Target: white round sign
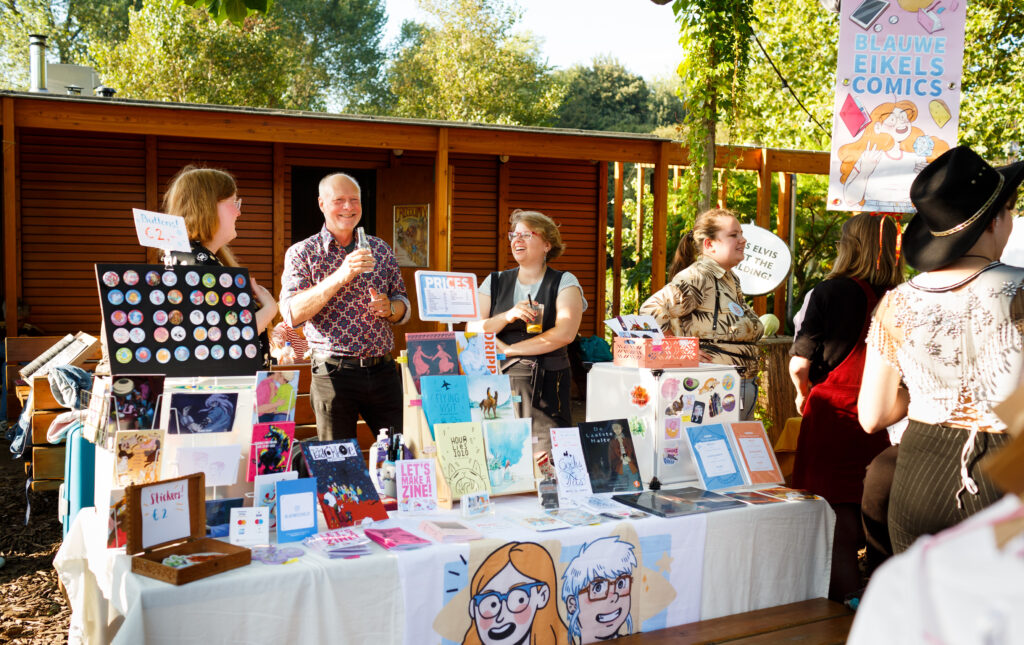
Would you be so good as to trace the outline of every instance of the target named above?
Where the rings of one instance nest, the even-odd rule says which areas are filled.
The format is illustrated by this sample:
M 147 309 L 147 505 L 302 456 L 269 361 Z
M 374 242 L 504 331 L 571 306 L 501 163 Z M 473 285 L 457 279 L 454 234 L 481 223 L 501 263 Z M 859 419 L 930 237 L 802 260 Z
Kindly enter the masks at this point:
M 786 243 L 772 232 L 752 224 L 742 224 L 743 234 L 746 240 L 745 259 L 733 269 L 739 280 L 741 289 L 745 295 L 757 296 L 766 294 L 774 290 L 787 277 L 792 264 L 792 256 Z

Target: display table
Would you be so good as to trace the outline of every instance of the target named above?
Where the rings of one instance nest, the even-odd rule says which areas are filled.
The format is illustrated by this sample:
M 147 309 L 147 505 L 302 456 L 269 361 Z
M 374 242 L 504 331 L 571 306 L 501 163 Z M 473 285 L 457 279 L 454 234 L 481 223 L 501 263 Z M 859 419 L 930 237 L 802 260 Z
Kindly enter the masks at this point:
M 671 519 L 652 517 L 541 533 L 507 523 L 506 517 L 537 512 L 536 496 L 500 498 L 497 512 L 481 530 L 488 538 L 467 544 L 436 544 L 418 550 L 395 553 L 374 547 L 374 554 L 353 560 L 330 560 L 312 551 L 286 565 L 253 564 L 178 587 L 130 573 L 130 560 L 121 549 L 105 549 L 106 520 L 89 507 L 78 514 L 54 562 L 68 593 L 73 611 L 70 643 L 246 643 L 265 642 L 410 644 L 461 642 L 469 623 L 470 580 L 483 560 L 508 542 L 536 542 L 551 554 L 558 581 L 549 598 L 557 602 L 559 619 L 568 622 L 561 574 L 583 557 L 583 548 L 600 539 L 626 544 L 636 558 L 630 609 L 632 632 L 646 631 L 823 596 L 827 593 L 834 515 L 825 501 L 793 502 L 739 508 Z M 383 524 L 415 531 L 421 518 L 396 518 Z M 437 517 L 456 518 L 454 511 Z

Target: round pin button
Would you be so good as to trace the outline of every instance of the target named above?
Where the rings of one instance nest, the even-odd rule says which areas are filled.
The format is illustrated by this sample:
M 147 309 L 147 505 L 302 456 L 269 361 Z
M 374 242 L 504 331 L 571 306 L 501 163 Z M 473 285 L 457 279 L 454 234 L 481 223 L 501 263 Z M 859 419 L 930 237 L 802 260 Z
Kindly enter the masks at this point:
M 136 327 L 131 329 L 129 335 L 131 341 L 137 344 L 141 343 L 145 340 L 146 336 L 145 331 L 140 327 Z
M 177 289 L 171 289 L 167 294 L 167 299 L 170 304 L 176 305 L 181 303 L 183 299 L 183 295 L 181 291 Z
M 236 312 L 232 311 L 229 311 L 224 314 L 224 320 L 226 324 L 231 325 L 235 325 L 238 321 L 238 316 Z
M 112 271 L 108 271 L 103 274 L 102 279 L 103 283 L 107 286 L 112 288 L 117 286 L 120 282 L 120 278 L 117 273 Z
M 137 309 L 132 309 L 128 314 L 128 321 L 133 325 L 139 325 L 143 323 L 144 317 L 141 311 Z
M 127 348 L 121 348 L 116 351 L 115 356 L 116 360 L 120 363 L 124 364 L 130 362 L 132 358 L 132 351 Z
M 166 327 L 156 327 L 153 332 L 153 337 L 156 342 L 161 343 L 166 342 L 169 337 L 169 333 Z
M 145 279 L 146 283 L 150 286 L 157 286 L 161 283 L 161 278 L 159 273 L 155 271 L 150 271 L 146 273 Z
M 229 347 L 228 354 L 231 359 L 239 359 L 242 355 L 242 349 L 238 344 L 234 344 Z
M 189 349 L 185 346 L 178 346 L 174 351 L 174 355 L 175 359 L 181 362 L 187 361 L 190 357 L 190 353 Z
M 204 300 L 204 295 L 202 291 L 198 290 L 194 290 L 189 294 L 190 302 L 194 305 L 199 305 L 203 304 Z
M 155 289 L 150 292 L 149 297 L 150 302 L 154 305 L 158 306 L 164 303 L 166 298 L 164 292 L 158 289 Z
M 124 296 L 123 292 L 117 289 L 113 289 L 107 293 L 107 299 L 110 304 L 116 305 L 120 305 L 124 300 Z
M 180 326 L 176 326 L 171 329 L 171 338 L 176 341 L 183 341 L 187 335 L 185 329 Z
M 217 283 L 216 278 L 212 273 L 207 273 L 202 276 L 202 283 L 205 287 L 210 288 L 214 287 Z
M 129 270 L 124 273 L 123 278 L 126 285 L 133 286 L 139 283 L 139 275 L 135 270 Z
M 217 293 L 213 291 L 208 291 L 205 296 L 205 302 L 210 306 L 214 306 L 219 302 L 219 297 Z
M 237 297 L 237 304 L 241 307 L 248 307 L 251 302 L 251 298 L 248 293 L 240 292 Z
M 222 273 L 219 278 L 219 283 L 222 288 L 229 288 L 232 284 L 232 279 L 231 275 L 227 273 Z
M 163 284 L 169 287 L 176 285 L 177 281 L 177 275 L 172 271 L 167 271 L 162 274 L 162 280 Z
M 225 353 L 223 346 L 216 344 L 210 348 L 210 352 L 211 357 L 215 360 L 219 360 L 223 358 Z
M 238 341 L 241 335 L 240 330 L 236 327 L 229 327 L 226 333 L 229 341 Z
M 165 325 L 168 321 L 168 315 L 166 311 L 162 310 L 156 310 L 153 314 L 153 322 L 157 325 Z
M 253 328 L 250 326 L 244 326 L 241 331 L 242 337 L 246 340 L 252 340 L 255 334 Z
M 111 313 L 110 319 L 112 323 L 116 326 L 123 326 L 127 322 L 128 318 L 127 314 L 121 310 L 116 310 Z
M 126 343 L 130 340 L 130 335 L 128 330 L 122 327 L 119 327 L 112 332 L 112 337 L 115 343 L 122 344 Z
M 250 324 L 253 319 L 253 314 L 247 309 L 243 309 L 239 314 L 239 320 L 244 324 Z
M 218 327 L 210 327 L 208 330 L 208 340 L 212 342 L 217 342 L 221 339 L 222 333 L 221 329 Z
M 194 349 L 194 355 L 196 359 L 200 360 L 204 360 L 209 357 L 210 351 L 208 347 L 204 345 L 197 345 Z
M 175 309 L 170 312 L 168 320 L 172 325 L 180 325 L 184 319 L 183 313 L 179 310 Z
M 210 310 L 206 315 L 206 322 L 210 325 L 217 325 L 220 321 L 220 314 L 216 311 Z
M 194 325 L 199 325 L 203 323 L 205 319 L 205 317 L 202 311 L 197 309 L 190 312 L 189 317 L 190 322 Z
M 197 341 L 202 342 L 207 339 L 207 330 L 203 327 L 195 327 L 193 331 L 193 338 Z
M 196 286 L 200 283 L 200 278 L 199 274 L 195 271 L 188 271 L 185 276 L 185 283 L 190 286 Z
M 236 299 L 234 294 L 230 292 L 225 292 L 222 296 L 222 301 L 225 306 L 230 307 L 234 306 Z
M 135 289 L 130 289 L 125 294 L 125 300 L 128 304 L 135 305 L 139 304 L 142 299 L 141 293 Z M 154 292 L 157 293 L 161 293 L 161 299 L 163 295 L 162 292 Z
M 240 289 L 245 287 L 246 283 L 246 279 L 244 275 L 240 274 L 236 275 L 234 280 L 236 287 Z
M 145 363 L 149 361 L 152 356 L 152 353 L 150 349 L 146 347 L 138 347 L 135 352 L 135 359 L 141 363 Z
M 257 354 L 257 349 L 255 345 L 250 343 L 246 345 L 245 350 L 245 355 L 249 358 L 255 358 Z
M 164 364 L 168 363 L 171 359 L 171 353 L 169 349 L 165 348 L 159 348 L 156 353 L 156 359 L 159 363 Z

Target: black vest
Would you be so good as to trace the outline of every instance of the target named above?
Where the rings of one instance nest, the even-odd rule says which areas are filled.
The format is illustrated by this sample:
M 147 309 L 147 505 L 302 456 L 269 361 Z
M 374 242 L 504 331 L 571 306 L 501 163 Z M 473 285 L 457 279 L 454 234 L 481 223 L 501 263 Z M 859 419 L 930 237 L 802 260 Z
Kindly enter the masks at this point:
M 514 294 L 519 268 L 490 273 L 491 300 L 489 316 L 511 309 L 515 305 Z M 545 306 L 542 322 L 542 331 L 554 328 L 557 316 L 557 295 L 563 272 L 548 268 L 538 288 L 534 299 Z M 505 327 L 502 331 L 497 333 L 497 337 L 508 345 L 535 336 L 526 332 L 526 323 L 517 319 Z M 569 368 L 567 347 L 562 347 L 537 358 L 543 359 L 543 367 L 549 371 Z

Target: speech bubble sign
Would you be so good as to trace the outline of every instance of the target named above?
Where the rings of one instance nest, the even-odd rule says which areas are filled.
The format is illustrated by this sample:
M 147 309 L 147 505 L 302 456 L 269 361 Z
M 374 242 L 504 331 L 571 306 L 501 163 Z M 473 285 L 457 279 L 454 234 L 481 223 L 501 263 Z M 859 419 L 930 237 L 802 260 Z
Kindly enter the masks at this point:
M 792 255 L 786 243 L 772 232 L 752 224 L 742 224 L 743 235 L 746 239 L 745 259 L 733 269 L 739 280 L 741 289 L 745 295 L 764 295 L 774 290 L 788 274 L 792 265 Z
M 191 249 L 184 217 L 133 208 L 133 213 L 136 230 L 140 245 L 157 248 L 167 251 L 178 251 L 187 252 Z

